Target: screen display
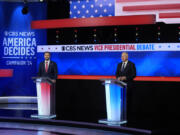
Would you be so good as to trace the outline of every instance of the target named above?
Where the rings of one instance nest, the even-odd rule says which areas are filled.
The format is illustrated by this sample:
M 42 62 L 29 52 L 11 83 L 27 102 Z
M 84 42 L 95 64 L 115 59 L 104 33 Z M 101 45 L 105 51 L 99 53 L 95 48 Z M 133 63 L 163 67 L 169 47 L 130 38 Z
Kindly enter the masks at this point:
M 37 50 L 38 60 L 38 64 L 44 59 L 43 52 L 47 51 L 52 52 L 51 59 L 57 63 L 58 67 L 58 74 L 65 75 L 115 75 L 116 70 L 117 66 L 121 61 L 121 52 L 128 52 L 129 56 L 129 60 L 134 63 L 135 63 L 137 72 L 137 76 L 156 76 L 175 77 L 180 76 L 180 64 L 178 61 L 180 58 L 180 43 L 147 43 L 141 44 L 143 43 L 133 44 L 135 43 L 129 44 L 117 44 L 88 44 L 80 45 L 64 45 L 38 46 Z

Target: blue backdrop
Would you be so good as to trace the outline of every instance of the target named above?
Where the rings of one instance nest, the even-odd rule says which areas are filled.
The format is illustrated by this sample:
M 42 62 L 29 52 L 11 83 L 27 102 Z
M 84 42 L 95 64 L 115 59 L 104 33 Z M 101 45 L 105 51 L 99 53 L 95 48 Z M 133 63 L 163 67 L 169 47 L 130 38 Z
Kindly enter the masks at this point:
M 35 85 L 32 81 L 31 77 L 36 75 L 36 45 L 41 44 L 46 44 L 46 30 L 31 30 L 31 20 L 37 20 L 46 19 L 46 13 L 47 5 L 44 3 L 28 3 L 29 10 L 28 14 L 22 14 L 23 3 L 17 2 L 19 3 L 9 2 L 11 3 L 5 2 L 0 2 L 0 21 L 1 19 L 0 28 L 0 69 L 14 69 L 13 77 L 4 78 L 6 77 L 0 77 L 0 96 L 36 96 L 36 90 Z
M 59 74 L 64 75 L 115 75 L 116 70 L 117 66 L 118 63 L 121 62 L 121 52 L 92 52 L 70 53 L 60 52 L 58 53 L 52 53 L 52 60 L 56 62 L 57 61 Z M 178 51 L 165 51 L 163 52 L 128 52 L 129 54 L 129 60 L 135 63 L 137 71 L 137 76 L 162 76 L 169 77 L 171 76 L 176 77 L 180 76 L 180 62 L 178 62 L 180 59 L 180 52 Z M 38 64 L 43 58 L 43 53 L 38 53 Z

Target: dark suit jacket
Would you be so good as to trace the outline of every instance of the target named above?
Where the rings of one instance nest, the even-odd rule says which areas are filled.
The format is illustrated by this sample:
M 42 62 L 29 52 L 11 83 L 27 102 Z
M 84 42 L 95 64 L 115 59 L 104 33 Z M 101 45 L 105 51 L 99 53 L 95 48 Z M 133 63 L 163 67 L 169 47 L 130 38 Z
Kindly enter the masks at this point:
M 136 69 L 135 64 L 128 60 L 128 62 L 123 72 L 121 70 L 122 62 L 118 64 L 116 72 L 116 78 L 123 76 L 126 76 L 127 80 L 127 81 L 124 82 L 129 82 L 133 81 L 133 80 L 136 76 Z
M 41 77 L 48 77 L 52 79 L 57 79 L 57 72 L 58 74 L 57 68 L 57 64 L 55 62 L 51 61 L 50 61 L 48 69 L 48 72 L 45 71 L 45 61 L 44 61 L 40 63 L 39 68 L 38 76 Z

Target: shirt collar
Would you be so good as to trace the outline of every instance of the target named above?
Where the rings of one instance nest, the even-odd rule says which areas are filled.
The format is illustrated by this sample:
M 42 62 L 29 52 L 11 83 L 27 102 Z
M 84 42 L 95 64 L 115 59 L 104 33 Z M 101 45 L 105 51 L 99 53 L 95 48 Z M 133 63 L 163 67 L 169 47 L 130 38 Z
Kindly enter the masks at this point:
M 122 63 L 126 64 L 128 63 L 128 60 Z
M 44 61 L 49 63 L 50 61 L 51 60 L 46 60 Z

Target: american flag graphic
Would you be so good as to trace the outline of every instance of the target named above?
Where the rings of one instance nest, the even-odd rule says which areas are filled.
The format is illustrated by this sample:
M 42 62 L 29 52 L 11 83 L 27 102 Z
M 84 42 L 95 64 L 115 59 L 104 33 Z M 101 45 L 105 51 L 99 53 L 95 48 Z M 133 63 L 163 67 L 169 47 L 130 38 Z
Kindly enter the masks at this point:
M 96 17 L 113 16 L 115 15 L 115 11 L 114 0 L 80 0 L 82 1 L 78 0 L 71 0 L 70 3 L 70 17 L 73 18 L 81 18 Z
M 120 16 L 139 15 L 143 15 L 152 14 L 156 15 L 156 21 L 158 22 L 171 23 L 180 23 L 180 0 L 70 0 L 70 18 L 82 18 L 95 17 L 114 16 Z

